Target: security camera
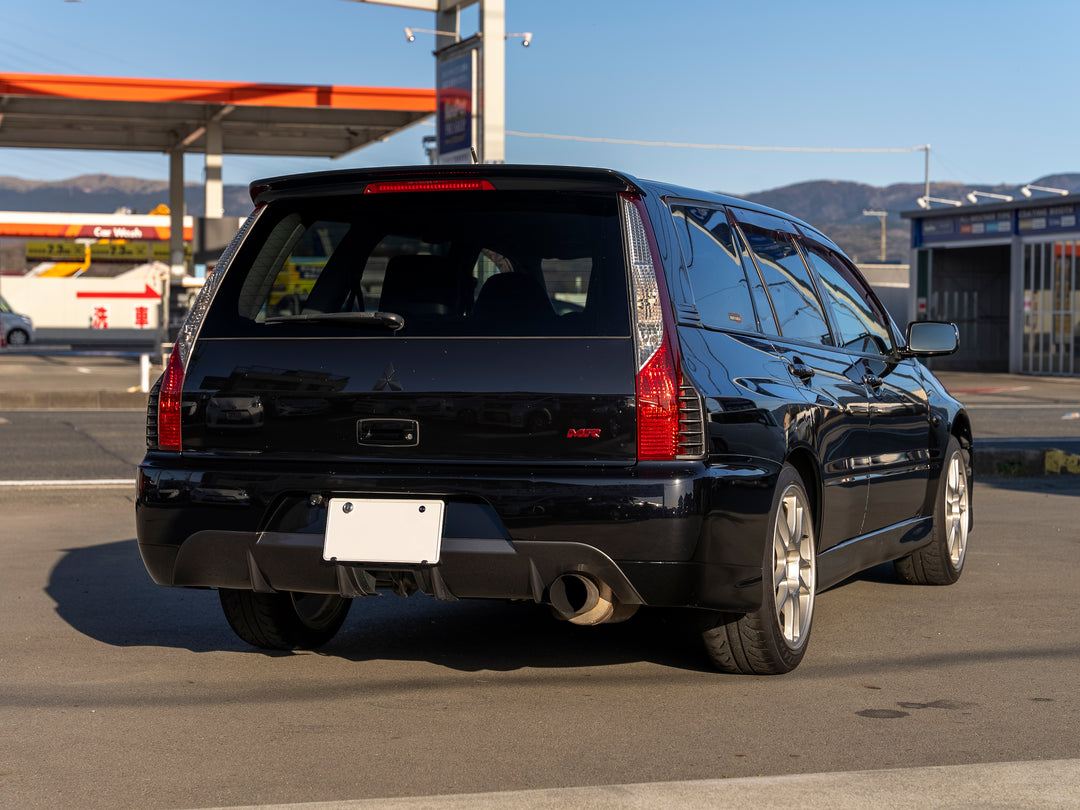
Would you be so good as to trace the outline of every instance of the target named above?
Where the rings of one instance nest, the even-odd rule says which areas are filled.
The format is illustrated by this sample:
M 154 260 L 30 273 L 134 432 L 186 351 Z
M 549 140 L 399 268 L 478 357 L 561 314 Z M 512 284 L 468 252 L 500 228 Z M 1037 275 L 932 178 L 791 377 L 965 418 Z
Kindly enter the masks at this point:
M 523 39 L 522 45 L 527 48 L 530 44 L 532 35 L 530 32 L 526 32 Z
M 966 195 L 967 200 L 974 204 L 978 204 L 978 199 L 975 192 L 971 192 Z
M 404 27 L 404 32 L 408 42 L 412 42 L 416 40 L 412 29 L 408 27 Z

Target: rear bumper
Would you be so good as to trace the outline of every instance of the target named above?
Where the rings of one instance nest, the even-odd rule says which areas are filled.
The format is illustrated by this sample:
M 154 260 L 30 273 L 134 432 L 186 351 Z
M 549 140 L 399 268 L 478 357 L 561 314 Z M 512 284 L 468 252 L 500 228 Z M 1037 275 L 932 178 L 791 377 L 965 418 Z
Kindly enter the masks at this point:
M 761 561 L 771 486 L 765 486 L 776 471 L 769 465 L 746 463 L 725 465 L 677 464 L 584 473 L 572 470 L 550 475 L 504 470 L 428 470 L 423 475 L 367 474 L 329 476 L 324 472 L 259 465 L 259 472 L 224 467 L 185 469 L 149 457 L 139 469 L 137 511 L 139 548 L 151 578 L 162 585 L 333 593 L 355 598 L 386 588 L 404 595 L 419 590 L 441 599 L 500 598 L 548 602 L 548 588 L 557 577 L 568 572 L 586 573 L 610 585 L 620 603 L 750 610 L 761 604 Z M 394 494 L 442 498 L 447 504 L 439 564 L 408 566 L 329 563 L 322 559 L 326 502 L 331 496 L 384 497 Z

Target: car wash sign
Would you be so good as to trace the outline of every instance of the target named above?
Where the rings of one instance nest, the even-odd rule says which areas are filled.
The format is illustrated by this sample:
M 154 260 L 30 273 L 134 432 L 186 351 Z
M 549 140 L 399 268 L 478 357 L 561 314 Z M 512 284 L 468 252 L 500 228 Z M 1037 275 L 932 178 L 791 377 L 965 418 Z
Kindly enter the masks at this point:
M 476 110 L 477 48 L 475 44 L 463 47 L 466 42 L 438 52 L 436 77 L 437 87 L 438 164 L 471 164 L 473 151 L 476 145 Z

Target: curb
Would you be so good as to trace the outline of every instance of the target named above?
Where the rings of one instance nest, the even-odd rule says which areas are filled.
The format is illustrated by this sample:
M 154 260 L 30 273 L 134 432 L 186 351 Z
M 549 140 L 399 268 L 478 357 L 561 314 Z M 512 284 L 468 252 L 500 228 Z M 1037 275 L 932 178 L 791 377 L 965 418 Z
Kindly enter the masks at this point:
M 985 447 L 976 442 L 974 452 L 976 481 L 982 477 L 1021 477 L 1075 475 L 1080 475 L 1080 454 L 1075 441 L 1063 446 L 1023 446 L 1011 447 L 996 445 Z

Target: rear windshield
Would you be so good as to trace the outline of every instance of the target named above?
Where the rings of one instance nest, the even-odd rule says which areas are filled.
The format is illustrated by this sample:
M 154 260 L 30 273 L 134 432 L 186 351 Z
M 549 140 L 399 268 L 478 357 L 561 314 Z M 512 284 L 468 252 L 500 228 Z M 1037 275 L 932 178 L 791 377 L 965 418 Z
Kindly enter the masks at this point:
M 624 262 L 615 195 L 482 191 L 380 194 L 279 201 L 267 207 L 227 270 L 202 330 L 202 337 L 287 336 L 628 336 L 629 323 Z

